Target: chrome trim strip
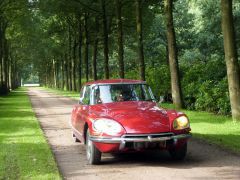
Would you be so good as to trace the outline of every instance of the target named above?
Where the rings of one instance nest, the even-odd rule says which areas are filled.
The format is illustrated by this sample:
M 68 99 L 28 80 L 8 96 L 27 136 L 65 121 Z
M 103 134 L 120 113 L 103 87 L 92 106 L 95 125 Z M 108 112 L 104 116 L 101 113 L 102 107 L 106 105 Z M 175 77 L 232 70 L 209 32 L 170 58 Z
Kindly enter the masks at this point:
M 181 134 L 177 135 L 169 136 L 157 137 L 155 138 L 150 135 L 146 135 L 146 137 L 135 137 L 131 138 L 121 137 L 106 137 L 90 136 L 90 140 L 94 141 L 92 142 L 109 143 L 120 143 L 120 144 L 128 142 L 159 142 L 169 140 L 174 140 L 186 138 L 189 138 L 193 135 L 189 134 Z
M 175 134 L 170 132 L 168 133 L 161 133 L 147 134 L 125 134 L 121 137 L 133 137 L 146 136 L 146 137 L 149 136 L 172 136 Z
M 92 87 L 98 85 L 115 85 L 120 84 L 118 85 L 125 84 L 131 84 L 129 85 L 134 84 L 141 84 L 146 85 L 146 82 L 144 81 L 142 82 L 125 82 L 111 83 L 97 83 L 89 85 L 92 86 Z

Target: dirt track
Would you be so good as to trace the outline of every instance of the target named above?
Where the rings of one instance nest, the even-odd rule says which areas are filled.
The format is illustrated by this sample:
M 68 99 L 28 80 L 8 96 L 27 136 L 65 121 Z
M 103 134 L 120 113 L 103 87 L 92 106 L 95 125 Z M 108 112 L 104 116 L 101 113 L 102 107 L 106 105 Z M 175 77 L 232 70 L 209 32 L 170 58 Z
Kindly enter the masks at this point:
M 42 90 L 35 88 L 29 88 L 29 95 L 31 99 L 35 113 L 40 122 L 42 128 L 50 144 L 58 164 L 60 171 L 65 179 L 95 179 L 93 180 L 101 179 L 105 180 L 116 179 L 129 179 L 133 180 L 138 179 L 147 179 L 151 180 L 156 179 L 202 179 L 204 180 L 209 179 L 213 180 L 226 179 L 240 179 L 240 156 L 224 151 L 215 146 L 206 144 L 193 139 L 189 142 L 187 158 L 182 162 L 176 162 L 172 161 L 168 154 L 164 152 L 152 152 L 137 154 L 130 154 L 114 157 L 109 154 L 104 154 L 102 164 L 98 166 L 87 165 L 84 145 L 78 143 L 74 143 L 71 136 L 71 130 L 69 124 L 70 115 L 72 107 L 78 101 L 74 101 L 67 98 L 60 97 Z

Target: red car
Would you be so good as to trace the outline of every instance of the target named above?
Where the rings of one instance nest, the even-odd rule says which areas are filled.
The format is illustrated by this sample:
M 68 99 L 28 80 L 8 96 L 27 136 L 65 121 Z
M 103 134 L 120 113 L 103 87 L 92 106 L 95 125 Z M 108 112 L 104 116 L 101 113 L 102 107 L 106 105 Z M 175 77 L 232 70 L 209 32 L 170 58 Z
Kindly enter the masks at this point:
M 163 149 L 168 150 L 173 159 L 182 160 L 185 156 L 187 151 L 187 140 L 191 137 L 189 120 L 185 114 L 172 110 L 166 110 L 158 106 L 155 100 L 152 92 L 149 86 L 143 81 L 137 80 L 117 79 L 115 80 L 102 80 L 86 83 L 81 90 L 79 104 L 74 107 L 73 109 L 70 123 L 72 128 L 75 141 L 79 141 L 86 144 L 87 158 L 89 164 L 99 164 L 101 161 L 101 153 L 109 153 L 135 151 L 140 151 L 148 149 Z

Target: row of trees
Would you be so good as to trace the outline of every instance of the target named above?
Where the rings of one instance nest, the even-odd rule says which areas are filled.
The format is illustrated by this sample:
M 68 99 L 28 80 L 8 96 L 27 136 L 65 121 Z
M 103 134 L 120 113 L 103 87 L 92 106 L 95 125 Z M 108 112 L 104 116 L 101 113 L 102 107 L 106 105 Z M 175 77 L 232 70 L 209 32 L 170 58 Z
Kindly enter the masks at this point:
M 22 57 L 22 53 L 19 51 L 24 50 L 21 48 L 25 45 L 23 43 L 19 43 L 24 35 L 19 34 L 19 26 L 24 17 L 27 18 L 28 3 L 24 0 L 15 1 L 11 0 L 1 0 L 0 3 L 0 95 L 8 93 L 11 89 L 15 89 L 17 87 L 21 84 L 21 77 L 23 74 L 23 65 L 28 62 L 23 63 L 21 62 L 27 60 Z
M 109 46 L 116 46 L 116 53 L 118 57 L 118 73 L 120 78 L 125 78 L 124 63 L 124 54 L 123 29 L 128 28 L 136 32 L 137 51 L 139 63 L 140 78 L 145 80 L 145 68 L 143 48 L 142 15 L 142 10 L 143 2 L 139 0 L 133 1 L 123 1 L 117 0 L 112 2 L 104 0 L 98 1 L 73 1 L 67 2 L 62 1 L 50 2 L 55 4 L 56 10 L 56 14 L 48 19 L 52 25 L 56 26 L 60 31 L 55 32 L 53 41 L 59 41 L 59 47 L 57 47 L 60 51 L 55 51 L 53 59 L 48 65 L 49 69 L 45 72 L 52 73 L 52 76 L 46 73 L 41 73 L 41 79 L 47 84 L 64 89 L 75 91 L 80 88 L 82 83 L 81 80 L 89 81 L 89 79 L 110 78 L 109 57 Z M 125 17 L 130 19 L 130 23 L 123 25 L 123 16 L 128 16 L 128 11 L 123 12 L 123 8 L 127 9 L 127 5 L 137 12 L 133 13 L 129 17 Z M 45 1 L 45 2 L 39 4 L 44 10 L 49 2 Z M 116 40 L 116 44 L 109 41 Z M 133 23 L 134 18 L 136 19 L 136 23 Z M 100 59 L 101 59 L 103 63 L 99 63 Z M 81 77 L 83 73 L 85 77 Z M 61 39 L 63 34 L 64 39 Z M 69 48 L 62 48 L 67 46 Z M 102 49 L 101 53 L 99 49 Z M 82 71 L 84 68 L 84 74 Z M 102 69 L 99 72 L 98 69 Z
M 196 0 L 189 1 L 183 0 L 174 1 L 168 0 L 161 1 L 157 0 L 100 0 L 96 1 L 92 0 L 34 0 L 30 1 L 4 0 L 0 7 L 1 23 L 8 22 L 1 39 L 1 86 L 9 89 L 13 78 L 15 82 L 19 82 L 20 77 L 27 80 L 29 76 L 38 76 L 41 83 L 48 86 L 77 92 L 85 81 L 107 78 L 135 78 L 145 80 L 153 87 L 154 92 L 157 96 L 163 95 L 168 99 L 170 93 L 176 108 L 184 107 L 191 109 L 212 111 L 218 113 L 227 113 L 231 111 L 234 119 L 240 119 L 240 112 L 239 65 L 237 53 L 240 49 L 236 46 L 240 41 L 239 35 L 240 23 L 240 3 L 229 0 L 213 1 L 204 0 L 200 2 Z M 234 27 L 238 36 L 234 38 Z M 6 11 L 6 7 L 12 11 Z M 16 17 L 11 16 L 16 13 Z
M 117 44 L 110 43 L 114 46 L 117 58 L 118 73 L 120 78 L 125 78 L 124 63 L 124 43 L 123 39 L 124 35 L 124 26 L 130 26 L 131 31 L 136 34 L 135 40 L 136 46 L 135 48 L 137 53 L 136 63 L 139 68 L 139 78 L 145 81 L 145 68 L 143 40 L 143 25 L 142 14 L 147 8 L 157 6 L 165 10 L 165 18 L 167 30 L 167 39 L 168 45 L 166 45 L 169 53 L 169 60 L 171 76 L 172 94 L 173 100 L 177 108 L 183 108 L 183 103 L 181 93 L 177 56 L 176 41 L 173 23 L 173 4 L 171 0 L 167 0 L 163 3 L 152 1 L 147 2 L 142 0 L 128 1 L 116 0 L 113 2 L 103 0 L 99 1 L 74 1 L 68 2 L 51 2 L 57 6 L 55 15 L 52 20 L 58 28 L 69 31 L 65 40 L 61 41 L 63 47 L 65 45 L 69 46 L 64 51 L 58 52 L 56 51 L 52 61 L 48 62 L 46 72 L 41 74 L 41 81 L 48 85 L 64 89 L 77 91 L 81 86 L 82 74 L 82 70 L 84 67 L 85 81 L 89 81 L 89 77 L 94 80 L 98 79 L 97 67 L 99 58 L 98 49 L 102 49 L 103 67 L 104 76 L 100 76 L 98 77 L 107 79 L 110 77 L 109 66 L 109 37 L 112 36 L 110 40 L 116 40 Z M 42 9 L 47 8 L 44 3 L 40 4 L 40 8 L 42 4 Z M 132 13 L 129 17 L 129 11 L 131 11 L 135 9 L 135 13 Z M 61 36 L 62 32 L 58 32 L 54 35 Z M 129 22 L 123 22 L 123 19 L 129 19 Z M 89 63 L 89 58 L 92 58 L 92 64 Z M 92 53 L 88 52 L 92 46 Z M 133 21 L 135 18 L 136 22 Z

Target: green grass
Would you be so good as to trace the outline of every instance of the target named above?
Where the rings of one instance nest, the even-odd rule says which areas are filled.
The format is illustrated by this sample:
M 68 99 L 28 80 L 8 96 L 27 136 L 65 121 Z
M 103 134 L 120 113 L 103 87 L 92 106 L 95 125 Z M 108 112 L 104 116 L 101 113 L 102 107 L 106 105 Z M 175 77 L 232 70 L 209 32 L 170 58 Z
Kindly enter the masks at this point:
M 80 92 L 76 92 L 70 91 L 60 90 L 51 88 L 43 87 L 39 87 L 40 89 L 48 91 L 53 93 L 67 97 L 74 99 L 79 100 Z
M 13 91 L 7 96 L 0 96 L 0 179 L 62 179 L 57 168 L 57 166 L 52 153 L 48 144 L 45 138 L 33 111 L 32 112 L 31 104 L 24 88 L 20 88 L 14 91 Z
M 204 140 L 210 143 L 216 144 L 224 148 L 231 150 L 235 152 L 240 152 L 240 122 L 233 122 L 233 121 L 230 116 L 216 115 L 211 113 L 205 112 L 192 111 L 186 110 L 181 110 L 185 113 L 186 113 L 190 120 L 193 136 Z M 175 107 L 171 104 L 161 104 L 162 107 L 167 108 L 173 109 Z

